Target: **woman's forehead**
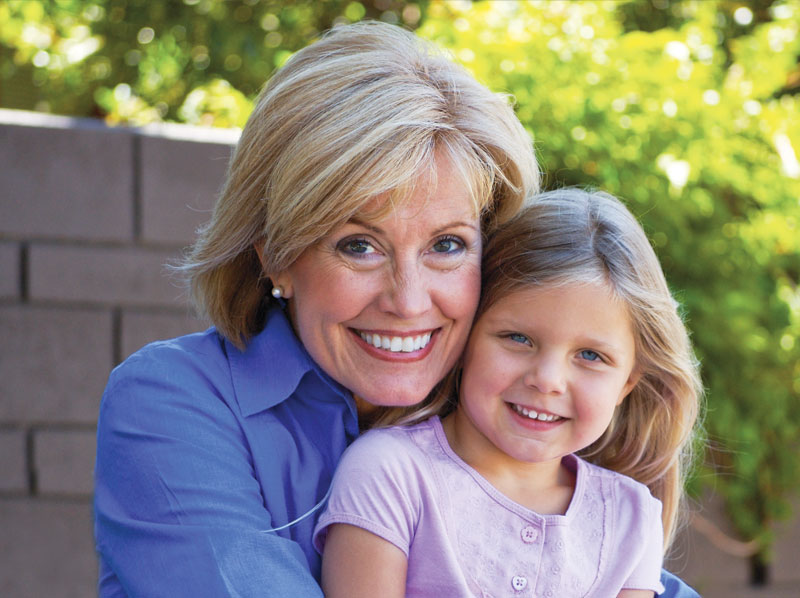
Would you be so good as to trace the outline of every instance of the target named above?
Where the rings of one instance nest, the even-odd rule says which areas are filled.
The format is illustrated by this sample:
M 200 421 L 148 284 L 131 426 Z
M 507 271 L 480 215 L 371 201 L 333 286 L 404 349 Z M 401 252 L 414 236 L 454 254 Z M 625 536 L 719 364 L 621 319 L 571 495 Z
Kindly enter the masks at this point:
M 435 163 L 404 184 L 374 196 L 361 205 L 351 219 L 374 223 L 385 219 L 391 215 L 406 218 L 412 218 L 432 212 L 460 212 L 463 218 L 478 219 L 483 209 L 487 199 L 476 195 L 482 195 L 473 181 L 474 173 L 468 172 L 466 167 L 454 163 L 449 156 L 436 157 Z

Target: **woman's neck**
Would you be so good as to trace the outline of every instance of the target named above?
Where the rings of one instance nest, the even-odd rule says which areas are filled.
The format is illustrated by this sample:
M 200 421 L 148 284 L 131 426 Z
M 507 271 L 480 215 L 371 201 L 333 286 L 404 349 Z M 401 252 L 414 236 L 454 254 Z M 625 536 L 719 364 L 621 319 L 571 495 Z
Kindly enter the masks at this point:
M 367 401 L 356 395 L 353 395 L 356 407 L 359 429 L 362 432 L 370 428 L 383 412 L 382 408 Z

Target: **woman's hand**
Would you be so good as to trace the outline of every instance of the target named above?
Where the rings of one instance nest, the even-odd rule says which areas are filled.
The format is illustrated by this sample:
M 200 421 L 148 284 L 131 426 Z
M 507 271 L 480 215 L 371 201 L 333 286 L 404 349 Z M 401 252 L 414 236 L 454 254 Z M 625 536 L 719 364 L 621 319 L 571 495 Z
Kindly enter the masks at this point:
M 328 528 L 322 560 L 322 587 L 326 598 L 373 598 L 377 596 L 384 598 L 404 598 L 406 589 L 407 557 L 397 546 L 361 528 L 346 524 L 334 524 Z

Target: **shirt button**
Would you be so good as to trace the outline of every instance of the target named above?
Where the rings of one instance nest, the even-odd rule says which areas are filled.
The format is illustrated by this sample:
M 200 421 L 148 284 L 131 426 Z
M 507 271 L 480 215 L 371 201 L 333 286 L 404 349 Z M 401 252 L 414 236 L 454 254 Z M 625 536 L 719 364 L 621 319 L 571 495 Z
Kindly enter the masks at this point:
M 527 578 L 520 576 L 514 576 L 512 579 L 512 586 L 515 591 L 520 591 L 524 590 L 527 585 Z
M 527 526 L 521 530 L 521 537 L 524 542 L 529 544 L 535 542 L 538 536 L 538 532 L 533 526 Z

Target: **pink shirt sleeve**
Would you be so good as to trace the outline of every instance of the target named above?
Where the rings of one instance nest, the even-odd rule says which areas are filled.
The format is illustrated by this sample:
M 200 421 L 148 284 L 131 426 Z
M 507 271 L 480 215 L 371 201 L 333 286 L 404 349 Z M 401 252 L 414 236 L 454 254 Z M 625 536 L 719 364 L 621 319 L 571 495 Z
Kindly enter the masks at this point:
M 419 488 L 419 481 L 415 479 L 420 473 L 413 460 L 425 457 L 411 454 L 409 443 L 403 443 L 394 437 L 391 430 L 374 430 L 362 436 L 347 449 L 340 461 L 333 480 L 331 495 L 326 509 L 319 519 L 314 531 L 314 546 L 321 554 L 324 548 L 327 528 L 334 523 L 345 523 L 362 528 L 392 543 L 408 555 L 419 510 L 419 496 L 409 496 L 407 488 Z
M 641 519 L 638 528 L 644 536 L 640 539 L 642 548 L 638 560 L 623 586 L 623 589 L 630 589 L 651 590 L 658 594 L 664 592 L 664 587 L 661 583 L 660 578 L 663 556 L 663 529 L 661 517 L 662 507 L 661 502 L 653 497 L 648 493 L 643 498 L 638 515 Z M 620 544 L 620 549 L 624 552 L 625 540 L 623 537 Z

